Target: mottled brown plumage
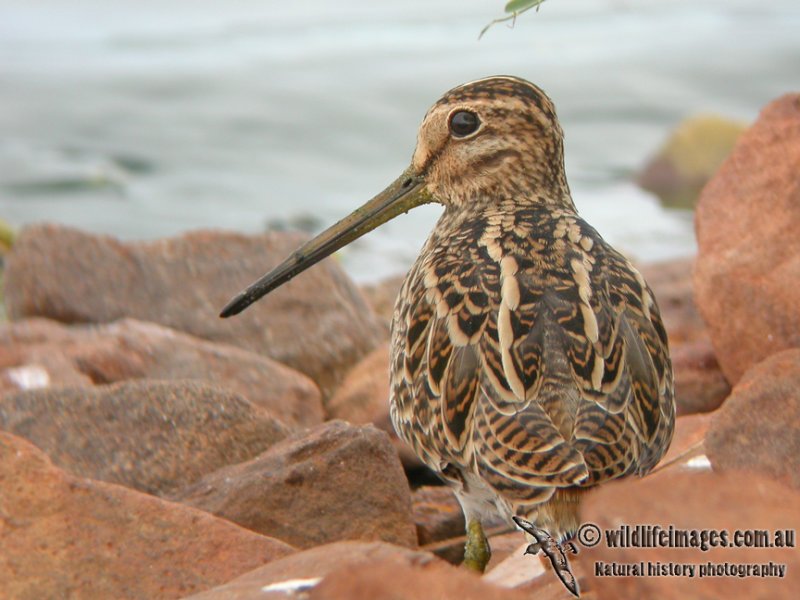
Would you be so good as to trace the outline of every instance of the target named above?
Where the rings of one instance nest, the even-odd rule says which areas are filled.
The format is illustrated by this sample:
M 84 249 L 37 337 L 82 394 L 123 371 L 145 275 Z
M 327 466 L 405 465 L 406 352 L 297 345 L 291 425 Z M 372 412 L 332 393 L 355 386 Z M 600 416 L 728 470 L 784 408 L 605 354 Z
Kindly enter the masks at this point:
M 562 539 L 578 527 L 579 491 L 623 475 L 648 473 L 665 452 L 672 437 L 674 414 L 672 374 L 665 333 L 653 294 L 637 270 L 576 213 L 565 177 L 561 129 L 549 98 L 535 86 L 519 79 L 500 77 L 477 81 L 450 91 L 431 109 L 422 124 L 413 166 L 428 174 L 428 189 L 446 209 L 405 281 L 397 301 L 393 323 L 391 415 L 399 435 L 409 442 L 424 462 L 452 484 L 470 520 L 492 512 L 522 516 Z M 447 132 L 447 115 L 466 108 L 479 115 L 482 125 L 471 137 L 454 140 Z
M 578 508 L 583 490 L 626 475 L 648 473 L 667 450 L 674 426 L 673 382 L 667 340 L 654 296 L 638 271 L 577 214 L 566 179 L 563 157 L 563 135 L 550 99 L 537 87 L 516 77 L 492 77 L 460 86 L 445 94 L 425 115 L 410 169 L 373 201 L 308 244 L 234 300 L 222 314 L 232 314 L 344 244 L 399 213 L 425 202 L 440 202 L 446 209 L 404 282 L 395 307 L 392 330 L 391 417 L 399 435 L 411 445 L 422 460 L 452 486 L 464 510 L 469 529 L 468 559 L 480 569 L 489 555 L 479 522 L 489 515 L 520 516 L 557 539 L 568 539 L 579 525 Z

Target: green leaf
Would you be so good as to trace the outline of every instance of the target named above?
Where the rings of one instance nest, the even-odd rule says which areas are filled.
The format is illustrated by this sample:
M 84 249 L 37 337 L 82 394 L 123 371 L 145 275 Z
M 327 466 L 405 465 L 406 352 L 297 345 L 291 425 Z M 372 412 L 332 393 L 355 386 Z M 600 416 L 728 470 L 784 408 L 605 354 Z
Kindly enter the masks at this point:
M 543 0 L 510 0 L 505 6 L 504 11 L 507 13 L 516 13 L 523 12 L 532 8 L 537 7 L 545 1 Z
M 497 23 L 512 21 L 512 27 L 518 15 L 534 7 L 538 11 L 541 4 L 546 0 L 510 0 L 505 6 L 504 11 L 509 15 L 504 17 L 493 20 L 482 29 L 479 35 L 479 39 L 485 34 L 487 30 Z

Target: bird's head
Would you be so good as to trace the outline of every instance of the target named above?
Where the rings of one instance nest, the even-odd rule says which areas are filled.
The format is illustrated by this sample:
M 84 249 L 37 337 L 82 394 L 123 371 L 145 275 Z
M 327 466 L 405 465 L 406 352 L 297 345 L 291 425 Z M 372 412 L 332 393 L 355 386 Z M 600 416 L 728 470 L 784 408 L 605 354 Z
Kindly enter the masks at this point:
M 410 171 L 424 179 L 426 190 L 433 200 L 449 206 L 462 206 L 466 203 L 489 202 L 502 198 L 533 199 L 541 195 L 541 201 L 556 202 L 569 195 L 563 164 L 563 135 L 552 102 L 542 90 L 527 81 L 514 77 L 502 76 L 477 80 L 452 89 L 430 108 L 421 125 Z
M 485 205 L 507 198 L 517 201 L 571 206 L 563 164 L 563 136 L 552 102 L 538 87 L 522 79 L 505 75 L 477 80 L 452 89 L 430 108 L 422 122 L 411 164 L 398 179 L 367 203 L 302 246 L 280 264 L 231 300 L 221 312 L 222 318 L 235 315 L 266 294 L 317 262 L 387 221 L 422 204 L 438 202 L 453 210 Z

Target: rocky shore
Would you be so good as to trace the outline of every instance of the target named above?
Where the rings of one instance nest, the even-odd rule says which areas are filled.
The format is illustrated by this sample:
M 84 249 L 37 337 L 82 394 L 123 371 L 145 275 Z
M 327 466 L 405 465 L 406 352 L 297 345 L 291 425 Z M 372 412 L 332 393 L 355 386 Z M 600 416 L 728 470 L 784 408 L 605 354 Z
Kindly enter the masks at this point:
M 4 291 L 7 321 L 0 324 L 0 598 L 190 598 L 208 600 L 269 598 L 358 599 L 362 598 L 551 599 L 571 597 L 537 558 L 522 555 L 524 536 L 500 525 L 492 534 L 493 559 L 482 579 L 457 567 L 463 549 L 463 519 L 457 504 L 394 434 L 388 419 L 388 322 L 399 279 L 361 290 L 329 259 L 231 320 L 216 317 L 227 300 L 297 246 L 298 235 L 276 232 L 250 236 L 206 230 L 149 243 L 125 242 L 44 223 L 22 230 L 5 258 Z M 640 265 L 659 302 L 671 343 L 679 415 L 671 451 L 651 475 L 604 486 L 588 495 L 582 519 L 606 532 L 625 525 L 650 524 L 689 530 L 799 530 L 800 519 L 800 95 L 787 95 L 768 105 L 703 190 L 695 212 L 699 254 L 691 259 Z M 613 547 L 603 539 L 571 560 L 586 598 L 795 597 L 800 586 L 800 554 L 796 547 Z M 607 576 L 602 564 L 650 565 L 785 565 L 784 576 L 700 575 Z

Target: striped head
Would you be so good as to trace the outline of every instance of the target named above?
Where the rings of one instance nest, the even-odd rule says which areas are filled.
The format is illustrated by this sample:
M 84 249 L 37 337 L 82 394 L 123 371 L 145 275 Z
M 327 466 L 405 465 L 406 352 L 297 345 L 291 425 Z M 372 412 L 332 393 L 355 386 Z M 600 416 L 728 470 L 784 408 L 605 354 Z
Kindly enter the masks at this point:
M 428 191 L 436 201 L 446 205 L 458 206 L 464 203 L 503 198 L 529 199 L 550 204 L 566 202 L 572 207 L 564 169 L 563 134 L 552 102 L 540 88 L 522 79 L 508 76 L 497 76 L 478 80 L 456 87 L 448 92 L 430 108 L 422 122 L 411 167 L 425 177 Z

